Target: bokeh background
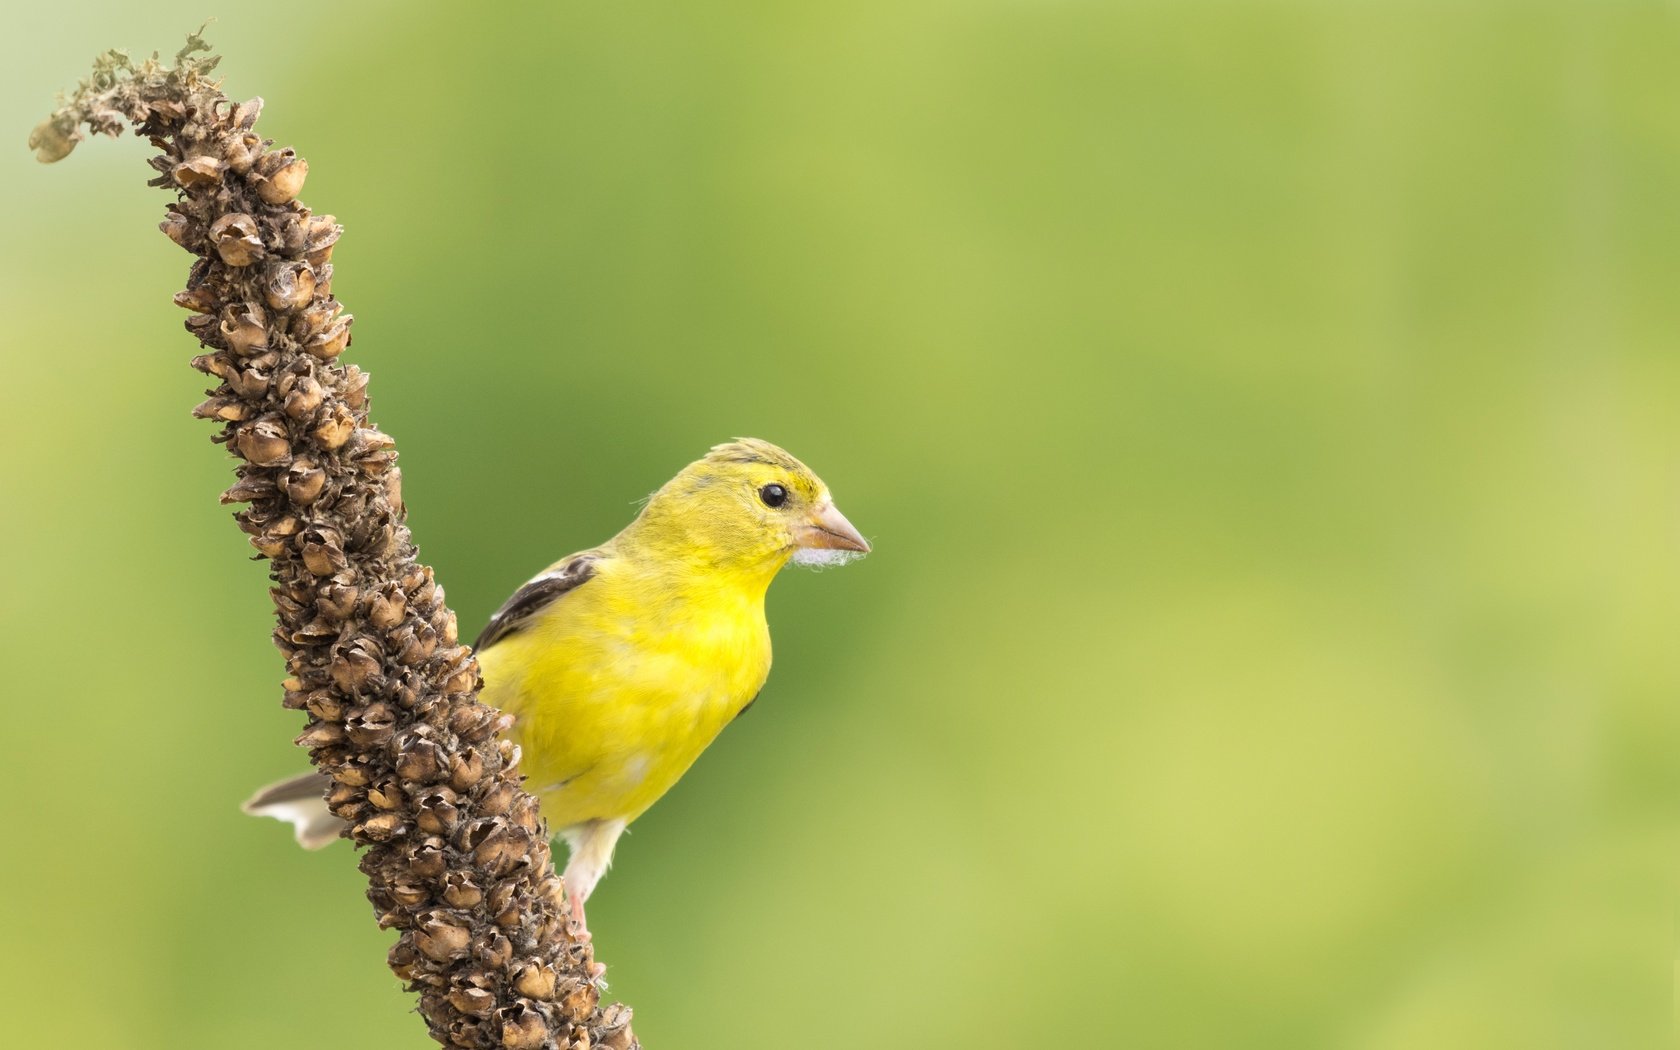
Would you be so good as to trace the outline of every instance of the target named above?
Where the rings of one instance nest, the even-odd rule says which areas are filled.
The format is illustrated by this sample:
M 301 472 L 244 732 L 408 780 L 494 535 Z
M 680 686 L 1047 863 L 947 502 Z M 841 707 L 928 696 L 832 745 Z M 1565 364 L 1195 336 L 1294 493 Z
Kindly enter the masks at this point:
M 1 152 L 0 608 L 8 741 L 0 958 L 7 1044 L 119 1047 L 417 1046 L 426 1038 L 384 961 L 348 846 L 308 855 L 235 807 L 254 785 L 301 768 L 296 715 L 280 709 L 264 573 L 216 500 L 231 465 L 187 412 L 203 386 L 173 306 L 188 259 L 152 230 L 163 209 L 138 140 L 100 141 L 45 169 L 23 147 L 28 130 L 105 46 L 170 50 L 208 13 L 231 95 L 266 95 L 264 129 L 312 161 L 305 199 L 349 226 L 335 261 L 380 424 L 399 439 L 414 532 L 469 630 L 540 565 L 614 533 L 642 496 L 715 441 L 746 433 L 782 442 L 821 471 L 878 553 L 845 571 L 787 574 L 770 598 L 778 665 L 763 699 L 633 831 L 590 910 L 610 979 L 650 1048 L 1043 1047 L 1516 1048 L 1653 1046 L 1670 1037 L 1675 735 L 1677 272 L 1680 268 L 1680 13 L 1672 3 L 897 0 L 833 4 L 578 2 L 504 5 L 68 1 L 15 7 L 5 17 Z

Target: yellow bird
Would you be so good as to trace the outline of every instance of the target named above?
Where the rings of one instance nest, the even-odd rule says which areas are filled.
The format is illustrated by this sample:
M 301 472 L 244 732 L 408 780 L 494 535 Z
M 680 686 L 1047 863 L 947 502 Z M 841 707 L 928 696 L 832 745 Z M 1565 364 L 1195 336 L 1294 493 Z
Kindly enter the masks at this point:
M 825 484 L 799 460 L 764 440 L 742 439 L 717 446 L 654 493 L 636 519 L 605 545 L 561 559 L 518 589 L 493 617 L 475 643 L 484 680 L 483 701 L 515 717 L 509 733 L 522 749 L 526 788 L 539 798 L 548 826 L 570 847 L 564 880 L 573 911 L 582 923 L 584 903 L 609 866 L 616 842 L 626 827 L 668 791 L 726 725 L 752 704 L 770 672 L 771 644 L 763 607 L 768 585 L 785 563 L 834 564 L 869 553 L 870 545 L 835 507 Z M 265 788 L 245 804 L 245 811 L 292 821 L 300 844 L 317 849 L 337 838 L 345 825 L 325 809 L 326 778 L 314 772 Z

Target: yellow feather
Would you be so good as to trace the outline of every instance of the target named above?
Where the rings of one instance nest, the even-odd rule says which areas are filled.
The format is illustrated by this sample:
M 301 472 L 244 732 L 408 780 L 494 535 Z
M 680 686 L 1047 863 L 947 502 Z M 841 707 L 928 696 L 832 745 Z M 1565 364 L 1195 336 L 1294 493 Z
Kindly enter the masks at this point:
M 537 615 L 526 627 L 481 653 L 485 701 L 516 716 L 513 734 L 524 752 L 528 788 L 542 800 L 544 815 L 555 830 L 594 820 L 635 819 L 665 793 L 762 687 L 770 669 L 771 646 L 762 603 L 769 576 L 731 573 L 707 580 L 653 559 L 619 555 L 609 547 L 595 566 L 596 575 Z

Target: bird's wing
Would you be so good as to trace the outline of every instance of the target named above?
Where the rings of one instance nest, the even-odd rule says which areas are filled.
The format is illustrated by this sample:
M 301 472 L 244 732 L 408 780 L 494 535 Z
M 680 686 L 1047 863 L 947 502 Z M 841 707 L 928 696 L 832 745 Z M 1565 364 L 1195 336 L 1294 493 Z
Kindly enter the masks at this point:
M 492 617 L 474 643 L 474 648 L 481 651 L 488 648 L 501 639 L 521 629 L 533 616 L 593 577 L 597 552 L 591 551 L 572 556 L 520 587 Z

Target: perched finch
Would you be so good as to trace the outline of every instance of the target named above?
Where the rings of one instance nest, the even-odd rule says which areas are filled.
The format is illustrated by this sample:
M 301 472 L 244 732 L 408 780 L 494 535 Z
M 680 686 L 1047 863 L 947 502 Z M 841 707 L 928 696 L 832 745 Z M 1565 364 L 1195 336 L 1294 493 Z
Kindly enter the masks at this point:
M 616 842 L 627 826 L 665 794 L 723 729 L 755 700 L 769 673 L 772 652 L 763 603 L 769 583 L 789 560 L 817 565 L 842 562 L 869 552 L 869 544 L 835 507 L 825 484 L 800 461 L 767 441 L 744 439 L 717 446 L 654 493 L 636 519 L 607 543 L 557 561 L 517 590 L 491 619 L 475 643 L 484 681 L 483 701 L 515 717 L 509 733 L 522 749 L 526 789 L 539 798 L 548 827 L 570 847 L 564 879 L 572 910 L 582 923 L 584 903 L 610 864 Z M 265 788 L 245 804 L 246 811 L 292 821 L 300 844 L 317 849 L 338 837 L 345 824 L 326 809 L 327 778 L 313 772 Z

